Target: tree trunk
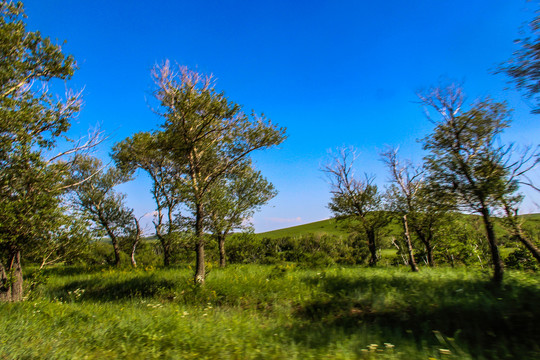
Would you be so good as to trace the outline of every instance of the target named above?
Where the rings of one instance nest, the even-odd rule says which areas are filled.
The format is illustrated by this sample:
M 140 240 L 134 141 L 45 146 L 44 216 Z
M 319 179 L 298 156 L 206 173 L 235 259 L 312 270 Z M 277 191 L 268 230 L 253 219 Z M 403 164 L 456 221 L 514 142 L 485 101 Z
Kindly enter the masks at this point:
M 168 236 L 164 236 L 160 234 L 156 233 L 156 235 L 160 241 L 162 247 L 163 253 L 163 263 L 166 268 L 170 265 L 170 241 Z
M 371 231 L 367 231 L 368 242 L 368 246 L 371 256 L 369 263 L 369 265 L 373 267 L 376 266 L 377 262 L 376 246 L 375 237 L 375 232 Z
M 518 239 L 532 254 L 539 263 L 540 261 L 540 250 L 530 241 L 527 238 L 523 232 L 520 224 L 516 218 L 517 217 L 517 210 L 515 213 L 515 217 L 512 215 L 510 207 L 506 204 L 505 208 L 507 215 L 507 220 L 509 221 L 513 235 L 518 238 Z
M 20 251 L 15 251 L 9 258 L 9 268 L 6 270 L 4 266 L 0 262 L 0 301 L 23 301 L 23 278 L 21 260 Z
M 481 210 L 481 211 L 487 237 L 490 247 L 494 269 L 493 281 L 499 285 L 502 283 L 504 270 L 503 269 L 503 264 L 500 255 L 493 226 L 488 209 L 484 207 Z
M 428 237 L 426 237 L 420 228 L 416 226 L 414 226 L 414 221 L 413 223 L 413 228 L 416 234 L 420 240 L 424 245 L 426 252 L 428 266 L 432 267 L 434 266 L 433 253 L 433 247 L 431 243 L 431 241 L 432 235 Z
M 433 248 L 431 244 L 431 241 L 426 241 L 428 242 L 424 242 L 427 257 L 428 265 L 428 266 L 433 267 L 434 267 L 433 252 Z
M 141 232 L 139 221 L 136 217 L 134 217 L 134 221 L 136 226 L 135 232 L 136 230 L 135 238 L 132 245 L 131 254 L 131 263 L 134 268 L 138 267 L 136 261 L 135 257 L 136 249 L 138 245 L 140 240 Z
M 536 259 L 539 263 L 540 261 L 540 250 L 530 241 L 525 237 L 521 231 L 520 232 L 516 234 L 516 235 L 519 240 L 532 254 Z
M 407 246 L 409 260 L 409 264 L 411 267 L 411 271 L 416 272 L 418 272 L 418 268 L 416 263 L 415 260 L 410 235 L 408 226 L 407 215 L 403 215 L 402 221 L 404 233 L 404 235 Z
M 205 267 L 204 237 L 202 213 L 202 206 L 197 203 L 196 210 L 195 235 L 197 243 L 196 246 L 196 270 L 194 278 L 194 282 L 197 284 L 204 284 L 206 272 Z
M 8 276 L 8 273 L 2 263 L 0 261 L 0 301 L 2 302 L 11 301 L 11 284 L 10 280 Z
M 226 265 L 226 260 L 225 241 L 225 234 L 219 234 L 218 237 L 219 250 L 220 258 L 220 267 L 225 267 Z
M 120 265 L 120 250 L 116 237 L 114 237 L 112 241 L 112 243 L 114 251 L 115 261 L 114 265 L 117 267 Z
M 10 271 L 13 278 L 11 288 L 11 295 L 12 301 L 23 301 L 23 279 L 20 250 L 14 254 Z
M 170 240 L 169 236 L 165 236 L 161 233 L 160 228 L 159 226 L 156 226 L 156 235 L 160 242 L 162 247 L 163 253 L 163 263 L 166 268 L 170 265 Z
M 103 226 L 104 226 L 107 233 L 111 240 L 113 247 L 115 259 L 114 265 L 118 267 L 120 264 L 120 250 L 117 238 L 112 230 L 104 219 L 100 219 Z

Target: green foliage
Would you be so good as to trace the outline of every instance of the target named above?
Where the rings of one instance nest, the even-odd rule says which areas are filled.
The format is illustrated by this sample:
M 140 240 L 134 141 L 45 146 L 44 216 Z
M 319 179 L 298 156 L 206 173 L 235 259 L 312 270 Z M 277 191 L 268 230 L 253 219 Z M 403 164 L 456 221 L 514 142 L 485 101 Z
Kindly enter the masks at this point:
M 508 268 L 520 270 L 531 270 L 536 271 L 540 270 L 540 266 L 539 266 L 538 262 L 527 249 L 520 247 L 509 254 L 505 259 L 505 264 Z
M 66 139 L 65 133 L 70 127 L 70 120 L 79 111 L 80 103 L 78 94 L 67 94 L 65 101 L 48 92 L 47 83 L 52 80 L 68 80 L 73 74 L 75 67 L 73 57 L 62 54 L 61 47 L 39 33 L 25 30 L 23 4 L 2 0 L 0 4 L 0 201 L 0 282 L 4 282 L 5 271 L 18 278 L 16 286 L 6 291 L 0 283 L 0 299 L 4 298 L 20 300 L 22 293 L 22 283 L 20 257 L 33 249 L 44 248 L 46 243 L 56 246 L 55 237 L 65 229 L 72 230 L 66 223 L 61 196 L 65 187 L 64 181 L 70 164 L 58 161 L 61 154 L 51 155 L 59 139 Z
M 505 72 L 515 84 L 517 89 L 524 91 L 526 96 L 533 101 L 534 105 L 532 112 L 537 114 L 540 113 L 540 77 L 539 73 L 540 67 L 540 17 L 537 10 L 537 16 L 529 22 L 525 36 L 515 42 L 521 47 L 513 53 L 513 57 L 501 65 L 499 72 Z
M 349 232 L 361 234 L 367 239 L 370 255 L 370 265 L 374 266 L 377 262 L 377 250 L 382 231 L 391 220 L 386 209 L 385 196 L 374 183 L 374 177 L 366 174 L 364 181 L 354 176 L 353 164 L 357 156 L 356 151 L 352 148 L 340 150 L 323 169 L 330 181 L 332 197 L 328 206 L 337 219 L 348 228 Z
M 500 135 L 510 124 L 510 111 L 505 103 L 494 101 L 488 98 L 474 103 L 468 111 L 464 111 L 464 94 L 459 86 L 452 85 L 444 88 L 433 88 L 425 95 L 419 95 L 424 105 L 429 106 L 437 111 L 439 118 L 435 122 L 434 132 L 424 139 L 424 149 L 430 151 L 424 159 L 429 175 L 430 190 L 443 199 L 452 199 L 452 203 L 459 209 L 481 215 L 490 249 L 494 271 L 493 281 L 500 283 L 503 277 L 503 269 L 492 217 L 508 199 L 514 198 L 518 187 L 517 174 L 525 169 L 520 169 L 527 161 L 525 157 L 518 161 L 510 161 L 511 146 L 500 145 Z
M 154 223 L 156 235 L 162 247 L 163 262 L 166 267 L 173 261 L 175 241 L 175 234 L 183 228 L 183 219 L 180 215 L 179 208 L 183 199 L 175 177 L 181 170 L 175 162 L 168 158 L 164 152 L 159 150 L 164 135 L 160 132 L 151 133 L 147 132 L 140 132 L 114 145 L 112 156 L 118 169 L 123 173 L 133 175 L 137 169 L 141 169 L 149 175 L 152 181 L 151 193 L 156 204 L 156 213 Z
M 120 265 L 120 238 L 131 243 L 138 242 L 141 230 L 132 210 L 128 208 L 125 202 L 126 196 L 115 191 L 114 187 L 130 180 L 129 174 L 117 168 L 111 167 L 105 170 L 102 161 L 90 156 L 78 156 L 71 170 L 71 180 L 74 184 L 72 188 L 74 194 L 73 201 L 77 211 L 87 216 L 93 223 L 97 237 L 108 236 L 113 244 L 116 265 Z
M 111 243 L 107 241 L 92 241 L 87 250 L 78 257 L 65 262 L 69 265 L 73 264 L 93 267 L 106 266 L 113 266 L 116 262 L 113 247 Z M 154 241 L 142 240 L 137 247 L 137 265 L 144 268 L 150 266 L 157 267 L 162 265 L 162 254 L 157 242 Z M 130 262 L 129 256 L 131 249 L 131 242 L 119 252 L 120 258 L 120 266 L 125 267 L 129 266 Z
M 233 234 L 228 241 L 228 254 L 229 262 L 236 263 L 278 264 L 292 262 L 304 266 L 311 267 L 328 266 L 334 264 L 362 264 L 368 262 L 370 254 L 367 248 L 367 241 L 355 235 L 349 237 L 324 234 L 306 234 L 298 236 L 287 236 L 279 238 L 263 238 L 249 234 Z

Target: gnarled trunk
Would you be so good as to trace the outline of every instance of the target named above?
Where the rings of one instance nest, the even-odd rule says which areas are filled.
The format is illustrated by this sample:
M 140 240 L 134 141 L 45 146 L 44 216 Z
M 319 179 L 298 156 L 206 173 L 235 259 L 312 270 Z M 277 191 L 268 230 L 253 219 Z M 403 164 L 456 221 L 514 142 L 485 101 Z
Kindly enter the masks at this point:
M 104 227 L 107 233 L 111 240 L 112 245 L 113 247 L 115 260 L 114 265 L 118 267 L 120 264 L 120 250 L 117 237 L 116 236 L 110 227 L 108 223 L 105 218 L 100 218 L 100 222 Z
M 14 251 L 8 258 L 8 267 L 7 270 L 1 262 L 0 264 L 0 301 L 19 301 L 23 300 L 23 278 L 20 251 Z
M 494 269 L 493 281 L 499 285 L 502 283 L 504 270 L 502 260 L 500 256 L 492 221 L 490 216 L 489 211 L 486 207 L 482 207 L 481 212 L 491 253 Z

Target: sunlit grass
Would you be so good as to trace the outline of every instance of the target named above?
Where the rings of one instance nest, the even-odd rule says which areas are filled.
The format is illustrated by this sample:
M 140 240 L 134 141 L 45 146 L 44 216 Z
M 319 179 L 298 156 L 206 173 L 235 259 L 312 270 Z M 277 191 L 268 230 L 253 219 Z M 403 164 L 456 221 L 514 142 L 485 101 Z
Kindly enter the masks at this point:
M 508 272 L 502 289 L 492 287 L 489 274 L 465 269 L 424 269 L 415 275 L 404 268 L 335 267 L 316 269 L 305 269 L 290 264 L 278 266 L 235 265 L 225 269 L 211 268 L 205 287 L 194 286 L 190 268 L 133 270 L 62 268 L 50 270 L 46 284 L 38 287 L 26 302 L 14 304 L 0 304 L 0 358 L 46 358 L 87 359 L 110 358 L 141 359 L 155 358 L 210 359 L 398 359 L 537 358 L 540 354 L 540 331 L 537 325 L 540 318 L 540 277 L 536 273 Z

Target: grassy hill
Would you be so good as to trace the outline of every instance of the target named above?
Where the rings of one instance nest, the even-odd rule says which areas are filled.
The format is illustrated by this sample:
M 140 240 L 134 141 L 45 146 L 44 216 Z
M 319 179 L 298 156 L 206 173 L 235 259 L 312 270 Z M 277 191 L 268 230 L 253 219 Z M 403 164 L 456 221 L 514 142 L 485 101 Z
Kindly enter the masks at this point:
M 301 225 L 270 231 L 257 234 L 260 238 L 269 238 L 273 239 L 275 238 L 299 236 L 309 234 L 319 234 L 346 235 L 346 231 L 340 227 L 334 219 L 327 219 L 319 221 Z
M 289 236 L 290 237 L 300 236 L 310 234 L 314 234 L 321 235 L 325 234 L 334 235 L 347 235 L 347 231 L 338 224 L 335 219 L 328 219 L 301 225 L 286 228 L 260 233 L 256 234 L 259 238 L 268 238 L 272 239 L 285 237 Z M 534 214 L 521 215 L 526 219 L 526 225 L 540 228 L 540 213 L 536 213 Z M 394 223 L 390 224 L 394 231 L 397 230 L 398 225 Z M 497 227 L 499 232 L 503 230 L 498 226 Z M 468 215 L 472 217 L 477 215 Z

